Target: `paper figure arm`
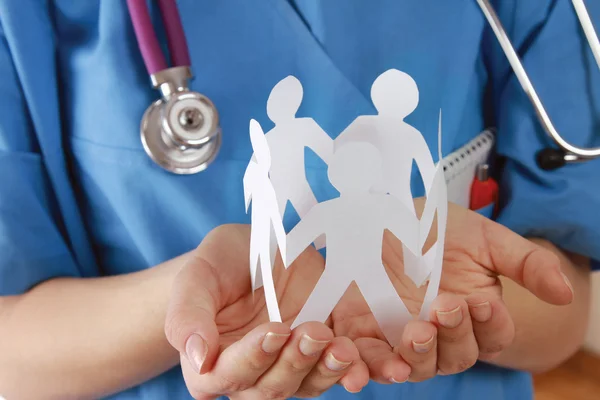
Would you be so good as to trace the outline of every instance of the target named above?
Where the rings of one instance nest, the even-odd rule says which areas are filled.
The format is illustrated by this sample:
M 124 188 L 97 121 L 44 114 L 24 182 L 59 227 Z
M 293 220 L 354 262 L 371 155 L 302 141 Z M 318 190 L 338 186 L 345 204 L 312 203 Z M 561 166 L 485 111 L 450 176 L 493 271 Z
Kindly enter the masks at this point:
M 414 133 L 413 147 L 414 145 L 414 153 L 413 157 L 416 163 L 423 181 L 426 192 L 427 195 L 432 187 L 436 167 L 434 161 L 427 143 L 421 134 L 418 131 Z
M 245 209 L 247 214 L 250 203 L 252 199 L 252 192 L 254 184 L 255 176 L 255 170 L 257 165 L 254 161 L 250 161 L 247 167 L 243 178 L 243 182 L 245 203 Z
M 386 228 L 390 230 L 392 234 L 402 241 L 405 247 L 415 255 L 421 254 L 421 249 L 419 241 L 420 235 L 420 226 L 419 221 L 415 215 L 411 213 L 401 201 L 391 195 L 384 195 L 385 201 L 383 209 L 387 217 L 386 220 L 387 224 Z
M 270 219 L 275 235 L 275 236 L 284 265 L 287 267 L 287 256 L 286 258 L 287 241 L 285 229 L 283 224 L 282 215 L 279 209 L 275 191 L 270 181 L 267 181 L 265 190 L 266 198 L 269 203 L 268 206 L 268 216 Z
M 334 142 L 334 148 L 336 150 L 348 143 L 358 141 L 367 142 L 377 147 L 376 143 L 374 141 L 375 136 L 368 120 L 363 117 L 358 117 L 338 135 Z
M 446 185 L 443 167 L 440 162 L 436 170 L 430 185 L 430 190 L 427 196 L 425 205 L 419 222 L 420 228 L 420 238 L 419 242 L 420 247 L 424 246 L 426 240 L 432 227 L 436 211 L 440 205 L 441 200 L 442 201 L 446 202 L 447 200 L 444 194 L 446 189 L 441 185 Z
M 325 232 L 322 225 L 325 220 L 327 213 L 325 209 L 325 203 L 320 203 L 311 208 L 311 209 L 292 230 L 287 236 L 287 261 L 285 264 L 286 268 L 293 263 L 300 254 L 318 237 Z
M 329 164 L 330 157 L 333 155 L 334 148 L 334 144 L 333 140 L 320 126 L 316 121 L 311 121 L 311 128 L 309 133 L 308 138 L 307 146 L 311 149 L 327 164 Z

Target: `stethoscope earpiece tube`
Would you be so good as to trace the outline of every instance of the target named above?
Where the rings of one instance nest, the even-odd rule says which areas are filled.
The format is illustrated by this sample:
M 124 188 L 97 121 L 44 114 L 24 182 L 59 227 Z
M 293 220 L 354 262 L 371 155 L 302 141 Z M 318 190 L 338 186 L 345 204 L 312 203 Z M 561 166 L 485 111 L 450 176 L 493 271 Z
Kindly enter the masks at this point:
M 570 163 L 596 159 L 600 157 L 600 147 L 592 148 L 582 148 L 573 145 L 563 138 L 554 126 L 529 77 L 494 8 L 489 0 L 476 0 L 503 50 L 519 82 L 530 101 L 537 115 L 539 122 L 547 134 L 556 144 L 561 149 L 544 149 L 537 154 L 538 165 L 544 170 L 553 170 Z M 600 65 L 600 43 L 592 25 L 591 19 L 582 0 L 572 0 L 593 53 Z M 558 158 L 562 154 L 562 161 Z
M 173 66 L 191 66 L 189 52 L 179 12 L 177 6 L 173 0 L 158 0 L 162 18 L 165 27 L 170 54 Z
M 149 74 L 152 75 L 160 71 L 167 69 L 168 66 L 155 32 L 151 19 L 146 0 L 127 0 L 127 3 L 134 30 L 140 51 Z

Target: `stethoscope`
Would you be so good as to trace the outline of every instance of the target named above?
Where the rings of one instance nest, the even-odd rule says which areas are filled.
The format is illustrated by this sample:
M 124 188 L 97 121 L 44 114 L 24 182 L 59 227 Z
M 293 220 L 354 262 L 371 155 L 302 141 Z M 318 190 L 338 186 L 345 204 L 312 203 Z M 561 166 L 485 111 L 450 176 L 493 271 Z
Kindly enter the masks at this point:
M 205 170 L 217 156 L 222 140 L 217 109 L 207 96 L 189 90 L 188 82 L 192 77 L 189 53 L 179 14 L 175 0 L 157 0 L 166 32 L 172 66 L 168 67 L 153 28 L 146 0 L 126 0 L 141 53 L 154 88 L 160 90 L 162 98 L 152 103 L 143 115 L 140 129 L 142 144 L 149 157 L 166 170 L 178 174 L 193 174 Z M 559 148 L 545 148 L 538 152 L 536 158 L 539 167 L 545 170 L 554 170 L 567 164 L 600 158 L 600 148 L 585 149 L 572 145 L 559 134 L 546 111 L 494 9 L 488 0 L 477 0 L 512 67 L 520 84 L 532 103 L 542 127 Z M 572 0 L 589 44 L 600 68 L 600 43 L 583 0 Z
M 146 0 L 126 0 L 141 53 L 153 87 L 161 92 L 162 98 L 151 104 L 142 117 L 140 130 L 143 147 L 150 158 L 165 170 L 178 174 L 193 174 L 205 170 L 216 157 L 221 145 L 221 133 L 218 111 L 208 97 L 188 89 L 188 82 L 192 77 L 190 57 L 177 6 L 174 0 L 158 0 L 162 21 L 165 28 L 172 66 L 168 67 L 152 24 Z
M 540 123 L 547 134 L 556 144 L 558 148 L 549 147 L 541 150 L 537 153 L 536 160 L 539 167 L 545 170 L 555 170 L 567 164 L 600 158 L 600 148 L 582 148 L 572 145 L 561 136 L 552 122 L 526 72 L 521 61 L 516 52 L 493 7 L 488 0 L 477 0 L 504 52 L 520 84 L 532 103 Z M 600 41 L 596 33 L 592 22 L 583 0 L 572 0 L 575 9 L 595 59 L 600 67 Z

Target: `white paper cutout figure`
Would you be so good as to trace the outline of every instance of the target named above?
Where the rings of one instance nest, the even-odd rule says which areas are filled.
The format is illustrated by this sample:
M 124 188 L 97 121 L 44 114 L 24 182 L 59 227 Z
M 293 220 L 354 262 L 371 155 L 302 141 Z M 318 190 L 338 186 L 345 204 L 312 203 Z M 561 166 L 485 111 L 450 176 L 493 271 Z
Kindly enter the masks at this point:
M 429 282 L 419 315 L 419 319 L 428 320 L 429 312 L 432 303 L 438 294 L 442 271 L 447 221 L 448 206 L 447 189 L 446 180 L 444 170 L 442 163 L 441 143 L 442 139 L 442 114 L 440 110 L 438 132 L 438 160 L 433 181 L 427 190 L 428 194 L 420 222 L 421 229 L 420 233 L 419 246 L 422 249 L 428 237 L 430 230 L 422 227 L 430 227 L 437 211 L 437 239 L 435 243 L 419 261 L 419 265 L 420 271 L 424 271 L 429 277 Z
M 419 236 L 419 220 L 397 199 L 391 195 L 374 193 L 370 191 L 377 177 L 381 175 L 381 162 L 379 153 L 375 147 L 367 143 L 350 143 L 335 152 L 328 169 L 328 175 L 331 183 L 340 193 L 340 197 L 321 203 L 312 208 L 287 236 L 288 266 L 317 237 L 324 233 L 327 241 L 327 257 L 324 271 L 308 300 L 294 322 L 292 328 L 308 321 L 324 322 L 352 282 L 356 283 L 391 346 L 398 344 L 403 328 L 412 317 L 390 281 L 382 261 L 382 245 L 384 230 L 388 229 L 410 249 L 418 252 Z
M 267 103 L 267 113 L 270 119 L 275 123 L 275 127 L 265 134 L 272 154 L 272 163 L 270 171 L 271 180 L 277 196 L 279 209 L 283 217 L 288 200 L 301 219 L 307 214 L 310 209 L 318 203 L 316 198 L 306 178 L 305 165 L 305 147 L 309 147 L 327 164 L 333 152 L 333 141 L 327 133 L 311 118 L 297 118 L 296 114 L 302 102 L 303 96 L 303 89 L 299 80 L 292 76 L 288 76 L 278 83 L 272 90 Z M 315 241 L 317 249 L 324 248 L 323 237 Z
M 372 102 L 378 111 L 377 115 L 358 116 L 336 139 L 335 144 L 336 149 L 349 142 L 364 141 L 371 143 L 380 151 L 383 163 L 383 179 L 374 187 L 375 192 L 390 193 L 401 201 L 410 210 L 415 213 L 410 184 L 413 160 L 417 163 L 426 191 L 431 187 L 435 172 L 435 165 L 426 141 L 419 131 L 403 120 L 417 108 L 419 100 L 419 92 L 415 81 L 407 74 L 395 69 L 390 69 L 379 76 L 374 82 L 371 89 Z M 405 274 L 419 286 L 425 283 L 429 274 L 423 270 L 421 262 L 404 249 Z
M 247 210 L 251 199 L 253 203 L 250 265 L 253 288 L 258 287 L 262 275 L 266 280 L 265 295 L 271 321 L 280 321 L 271 268 L 278 245 L 286 268 L 308 246 L 323 235 L 329 247 L 325 270 L 292 327 L 311 320 L 324 322 L 350 284 L 356 282 L 388 341 L 395 346 L 405 325 L 412 317 L 388 277 L 382 262 L 383 231 L 387 228 L 403 242 L 406 275 L 418 285 L 430 280 L 418 318 L 427 319 L 430 307 L 438 292 L 442 271 L 448 203 L 445 178 L 442 163 L 435 165 L 426 143 L 420 133 L 402 120 L 414 110 L 418 102 L 418 90 L 412 78 L 396 70 L 390 70 L 380 76 L 373 85 L 372 96 L 380 115 L 359 117 L 335 141 L 335 152 L 331 159 L 333 143 L 313 119 L 294 117 L 302 100 L 302 88 L 297 79 L 288 76 L 272 90 L 267 110 L 276 127 L 265 135 L 256 121 L 251 121 L 251 136 L 255 154 L 244 176 L 244 188 Z M 311 147 L 329 166 L 328 173 L 330 181 L 341 193 L 340 197 L 318 204 L 306 179 L 304 160 L 304 147 Z M 410 187 L 412 160 L 417 162 L 424 181 L 427 198 L 421 220 L 416 217 Z M 281 219 L 288 199 L 302 219 L 286 238 Z M 437 242 L 422 256 L 422 250 L 437 212 Z M 438 153 L 441 162 L 441 111 L 438 134 Z M 262 274 L 257 274 L 257 264 L 260 260 Z M 274 169 L 275 158 L 279 167 Z
M 281 319 L 272 274 L 271 235 L 274 231 L 275 241 L 278 245 L 284 264 L 286 259 L 286 235 L 280 213 L 278 208 L 276 195 L 269 178 L 269 170 L 271 163 L 271 157 L 269 147 L 265 136 L 258 122 L 251 119 L 250 126 L 250 136 L 254 154 L 254 158 L 247 167 L 243 180 L 246 212 L 252 200 L 250 252 L 250 271 L 252 288 L 254 289 L 258 271 L 256 266 L 260 265 L 261 276 L 265 283 L 264 288 L 266 302 L 270 321 L 275 322 L 281 322 Z
M 303 88 L 298 79 L 290 75 L 274 86 L 267 101 L 267 115 L 276 126 L 265 134 L 271 150 L 272 158 L 270 173 L 271 180 L 277 196 L 278 208 L 283 219 L 288 201 L 301 219 L 318 202 L 306 178 L 305 163 L 305 147 L 311 148 L 326 164 L 333 151 L 333 141 L 327 133 L 311 118 L 296 118 L 296 114 L 302 102 L 303 96 Z M 275 236 L 272 231 L 271 238 L 271 260 L 273 268 L 277 247 Z M 314 244 L 317 249 L 322 249 L 326 244 L 323 236 L 315 240 Z M 262 287 L 262 280 L 260 275 L 253 282 L 252 290 Z

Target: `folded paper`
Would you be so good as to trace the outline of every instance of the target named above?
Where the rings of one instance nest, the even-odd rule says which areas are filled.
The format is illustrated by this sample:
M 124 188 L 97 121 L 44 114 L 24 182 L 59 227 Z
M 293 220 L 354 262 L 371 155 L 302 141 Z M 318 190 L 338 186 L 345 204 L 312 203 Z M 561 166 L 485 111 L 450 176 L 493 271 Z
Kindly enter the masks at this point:
M 413 317 L 392 284 L 382 261 L 382 243 L 385 230 L 389 230 L 402 242 L 404 253 L 404 272 L 417 286 L 428 285 L 419 318 L 427 319 L 432 300 L 437 296 L 442 270 L 447 212 L 446 185 L 442 163 L 435 163 L 425 140 L 418 130 L 406 123 L 405 118 L 417 108 L 419 95 L 417 85 L 409 75 L 397 70 L 389 70 L 380 75 L 372 85 L 371 96 L 378 114 L 358 117 L 333 141 L 312 118 L 297 118 L 296 113 L 301 104 L 303 92 L 300 82 L 294 77 L 286 77 L 274 87 L 267 104 L 267 114 L 276 126 L 265 135 L 256 120 L 251 120 L 250 133 L 254 153 L 244 176 L 246 211 L 252 200 L 250 259 L 250 270 L 252 291 L 264 284 L 265 297 L 271 320 L 281 321 L 271 272 L 277 247 L 287 268 L 312 242 L 319 248 L 326 246 L 327 250 L 324 272 L 291 327 L 310 321 L 325 321 L 350 285 L 355 282 L 389 343 L 398 344 L 403 328 Z M 339 197 L 318 203 L 306 178 L 304 156 L 307 146 L 327 163 L 329 182 L 339 191 Z M 427 198 L 420 219 L 415 210 L 410 185 L 413 161 L 418 167 L 425 186 Z M 285 236 L 282 220 L 288 202 L 300 216 L 300 222 Z M 436 220 L 437 240 L 424 255 L 422 250 Z M 438 134 L 438 154 L 441 161 L 441 112 Z
M 273 232 L 283 260 L 286 260 L 286 236 L 278 206 L 276 194 L 269 178 L 269 171 L 271 164 L 270 150 L 264 134 L 257 121 L 253 120 L 250 123 L 250 137 L 255 156 L 248 166 L 243 179 L 246 211 L 252 201 L 250 259 L 250 271 L 252 286 L 254 288 L 257 272 L 257 266 L 260 265 L 261 276 L 264 283 L 265 296 L 270 320 L 280 322 L 281 320 L 272 274 L 271 233 Z

